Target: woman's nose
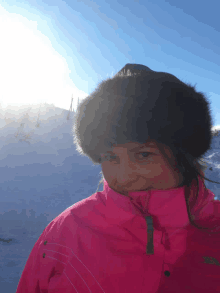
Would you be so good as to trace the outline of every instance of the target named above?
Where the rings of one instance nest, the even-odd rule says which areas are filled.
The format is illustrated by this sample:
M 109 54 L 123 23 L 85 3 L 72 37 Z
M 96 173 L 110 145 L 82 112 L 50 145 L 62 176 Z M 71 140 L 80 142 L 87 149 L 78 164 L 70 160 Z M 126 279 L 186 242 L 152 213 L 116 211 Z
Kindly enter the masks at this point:
M 129 183 L 132 179 L 134 175 L 134 170 L 130 161 L 125 159 L 121 159 L 117 169 L 117 180 L 119 184 L 125 185 Z

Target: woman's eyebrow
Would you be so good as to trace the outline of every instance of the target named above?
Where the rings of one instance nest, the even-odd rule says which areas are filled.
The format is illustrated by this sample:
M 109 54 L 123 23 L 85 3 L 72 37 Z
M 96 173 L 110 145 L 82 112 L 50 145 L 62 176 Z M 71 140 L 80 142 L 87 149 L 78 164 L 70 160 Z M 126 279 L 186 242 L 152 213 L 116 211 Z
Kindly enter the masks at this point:
M 139 146 L 132 149 L 129 151 L 135 151 L 147 148 L 150 149 L 148 148 L 152 148 L 152 147 L 144 145 L 143 146 Z

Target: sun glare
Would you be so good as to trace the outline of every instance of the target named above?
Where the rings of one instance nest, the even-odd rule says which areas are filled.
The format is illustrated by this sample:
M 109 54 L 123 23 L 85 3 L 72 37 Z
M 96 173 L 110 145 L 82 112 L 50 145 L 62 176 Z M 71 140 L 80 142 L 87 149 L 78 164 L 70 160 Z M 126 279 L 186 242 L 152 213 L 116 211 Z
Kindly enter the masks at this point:
M 33 21 L 29 20 L 23 16 L 13 13 L 9 13 L 0 5 L 0 37 L 1 41 L 0 52 L 0 78 L 1 82 L 0 93 L 0 101 L 2 108 L 9 105 L 20 106 L 24 104 L 52 103 L 56 106 L 69 110 L 72 93 L 75 99 L 73 107 L 75 108 L 77 100 L 85 97 L 86 93 L 78 89 L 69 76 L 71 72 L 64 57 L 59 54 L 53 47 L 49 38 L 39 31 L 37 21 Z

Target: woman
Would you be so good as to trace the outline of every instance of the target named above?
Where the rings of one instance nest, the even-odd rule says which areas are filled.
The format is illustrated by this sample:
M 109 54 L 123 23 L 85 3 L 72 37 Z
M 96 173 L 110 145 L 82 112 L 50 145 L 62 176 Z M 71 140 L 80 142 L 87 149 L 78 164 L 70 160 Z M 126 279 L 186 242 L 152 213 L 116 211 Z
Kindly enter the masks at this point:
M 212 120 L 208 102 L 204 95 L 169 73 L 156 72 L 143 65 L 127 64 L 118 74 L 100 83 L 96 90 L 79 105 L 76 113 L 73 131 L 75 145 L 80 154 L 88 156 L 95 165 L 101 164 L 103 177 L 104 189 L 73 205 L 58 216 L 46 227 L 33 248 L 19 282 L 17 293 L 44 292 L 52 293 L 69 292 L 103 292 L 108 293 L 161 292 L 197 292 L 201 293 L 220 292 L 220 203 L 214 200 L 214 194 L 205 187 L 201 163 L 202 155 L 210 148 L 212 136 Z

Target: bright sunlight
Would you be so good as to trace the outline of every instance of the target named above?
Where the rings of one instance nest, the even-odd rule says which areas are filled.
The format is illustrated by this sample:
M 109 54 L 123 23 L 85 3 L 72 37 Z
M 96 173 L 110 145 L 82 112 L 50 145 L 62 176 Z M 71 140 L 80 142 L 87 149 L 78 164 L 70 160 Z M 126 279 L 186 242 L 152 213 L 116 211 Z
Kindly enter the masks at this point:
M 65 109 L 69 109 L 72 93 L 74 98 L 73 108 L 75 108 L 79 97 L 80 99 L 86 97 L 86 93 L 76 88 L 69 76 L 71 72 L 65 59 L 53 47 L 48 37 L 44 35 L 37 29 L 38 25 L 36 21 L 32 21 L 18 14 L 8 12 L 0 5 L 0 38 L 1 42 L 0 51 L 0 78 L 1 82 L 0 93 L 0 99 L 1 107 L 12 106 L 20 106 L 24 104 L 37 104 L 46 102 Z

